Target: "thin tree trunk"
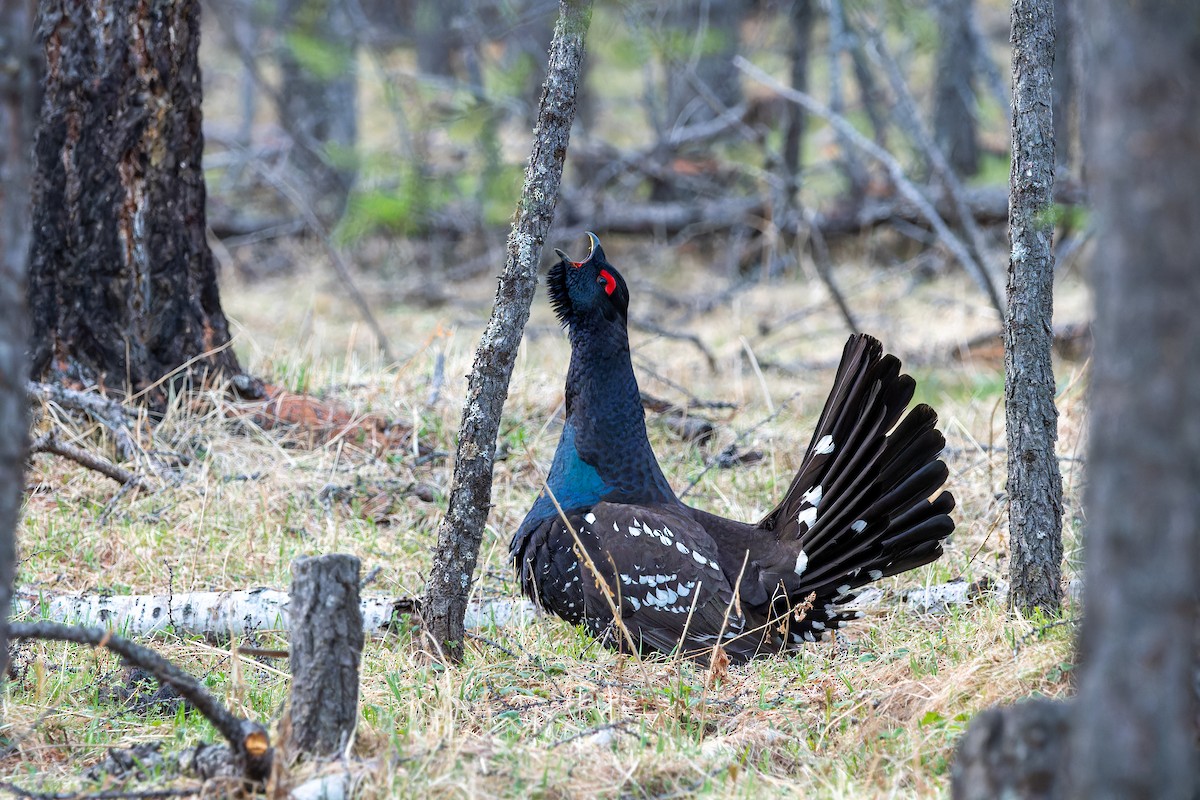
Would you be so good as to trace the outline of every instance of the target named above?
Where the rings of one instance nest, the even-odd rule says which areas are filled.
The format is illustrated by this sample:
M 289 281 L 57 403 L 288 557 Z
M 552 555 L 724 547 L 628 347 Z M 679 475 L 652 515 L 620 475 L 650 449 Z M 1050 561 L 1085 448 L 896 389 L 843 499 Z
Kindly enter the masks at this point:
M 807 93 L 809 68 L 812 48 L 812 34 L 814 17 L 812 0 L 793 0 L 789 15 L 792 35 L 791 54 L 791 87 L 797 91 Z M 783 159 L 793 198 L 801 185 L 801 171 L 803 160 L 803 146 L 807 120 L 807 114 L 804 108 L 798 104 L 788 102 L 785 113 Z
M 585 37 L 591 14 L 591 0 L 562 0 L 543 90 L 534 141 L 516 219 L 508 239 L 506 266 L 500 279 L 493 312 L 476 351 L 461 423 L 449 509 L 441 523 L 423 610 L 426 631 L 435 648 L 452 660 L 462 658 L 464 632 L 463 622 L 485 521 L 490 508 L 493 462 L 499 422 L 523 328 L 528 319 L 541 250 L 553 219 L 574 114 L 576 91 L 581 79 Z
M 280 57 L 281 85 L 279 94 L 281 123 L 293 139 L 295 161 L 312 199 L 312 206 L 324 225 L 331 225 L 341 218 L 357 173 L 355 149 L 358 137 L 356 92 L 357 88 L 355 23 L 345 0 L 286 0 L 280 7 L 280 26 L 285 35 Z
M 979 153 L 974 85 L 975 41 L 971 34 L 970 20 L 975 8 L 972 0 L 936 0 L 935 5 L 940 39 L 935 68 L 934 105 L 934 128 L 936 141 L 957 174 L 968 177 L 979 170 Z
M 39 34 L 45 47 L 46 75 L 37 140 L 33 200 L 33 239 L 29 271 L 32 371 L 35 378 L 49 376 L 126 392 L 142 392 L 187 364 L 186 374 L 199 377 L 214 371 L 236 376 L 241 370 L 229 343 L 228 325 L 219 303 L 214 262 L 205 239 L 205 185 L 202 171 L 201 88 L 198 58 L 200 0 L 153 4 L 122 0 L 108 4 L 46 0 L 40 6 Z M 161 403 L 166 394 L 160 387 L 148 400 Z
M 1196 702 L 1193 692 L 1200 558 L 1200 328 L 1200 208 L 1195 199 L 1200 180 L 1200 5 L 1190 0 L 1137 5 L 1111 0 L 1086 0 L 1079 18 L 1088 20 L 1085 49 L 1089 122 L 1084 132 L 1089 183 L 1094 186 L 1095 229 L 1100 232 L 1092 267 L 1095 278 L 1095 363 L 1091 386 L 1084 618 L 1080 637 L 1079 706 L 1075 721 L 1075 773 L 1079 798 L 1193 798 L 1197 787 Z
M 1038 607 L 1047 614 L 1057 614 L 1061 606 L 1062 516 L 1062 484 L 1055 451 L 1057 436 L 1057 410 L 1054 403 L 1055 384 L 1051 361 L 1053 285 L 1052 227 L 1046 219 L 1051 209 L 1054 178 L 1054 132 L 1051 114 L 1054 29 L 1053 0 L 1014 0 L 1012 11 L 1013 122 L 1010 185 L 1010 229 L 1011 247 L 1005 332 L 1006 406 L 1010 548 L 1010 605 L 1028 614 Z
M 28 256 L 30 220 L 30 176 L 28 165 L 31 160 L 37 77 L 34 42 L 34 0 L 12 0 L 0 6 L 0 98 L 0 294 L 0 685 L 8 671 L 8 619 L 15 568 L 15 531 L 21 511 L 28 427 L 27 415 L 25 347 L 27 339 L 25 301 L 25 279 Z

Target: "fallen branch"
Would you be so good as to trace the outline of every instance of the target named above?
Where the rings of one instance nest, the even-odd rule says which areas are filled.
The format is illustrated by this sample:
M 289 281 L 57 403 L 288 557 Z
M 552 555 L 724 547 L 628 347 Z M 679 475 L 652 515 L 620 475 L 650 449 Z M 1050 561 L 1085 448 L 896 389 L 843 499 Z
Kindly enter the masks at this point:
M 119 655 L 127 663 L 140 668 L 154 676 L 160 683 L 170 686 L 206 717 L 228 742 L 243 776 L 248 780 L 260 783 L 270 774 L 273 752 L 267 732 L 260 723 L 234 715 L 196 679 L 150 649 L 132 642 L 106 628 L 69 625 L 46 621 L 33 622 L 10 622 L 8 631 L 10 639 L 34 639 L 64 641 L 106 648 Z
M 144 451 L 134 438 L 128 424 L 128 419 L 136 416 L 136 412 L 115 401 L 94 393 L 78 391 L 56 384 L 29 381 L 26 385 L 26 390 L 31 399 L 54 404 L 62 408 L 85 413 L 105 427 L 113 438 L 119 454 L 126 460 L 137 463 L 145 457 Z
M 14 592 L 12 616 L 30 615 L 61 623 L 104 626 L 121 630 L 130 636 L 148 636 L 171 628 L 178 633 L 205 636 L 243 635 L 262 630 L 287 630 L 287 591 L 261 589 L 220 592 L 193 592 L 156 595 L 47 595 L 19 589 Z M 499 599 L 468 604 L 465 623 L 468 628 L 527 624 L 536 616 L 533 607 L 528 601 Z M 376 596 L 366 596 L 361 599 L 364 629 L 369 634 L 382 635 L 395 629 L 399 614 L 418 611 L 415 598 Z
M 108 477 L 125 486 L 143 485 L 144 481 L 141 477 L 120 467 L 108 460 L 73 445 L 59 440 L 53 430 L 44 434 L 30 444 L 28 454 L 48 453 L 61 456 Z

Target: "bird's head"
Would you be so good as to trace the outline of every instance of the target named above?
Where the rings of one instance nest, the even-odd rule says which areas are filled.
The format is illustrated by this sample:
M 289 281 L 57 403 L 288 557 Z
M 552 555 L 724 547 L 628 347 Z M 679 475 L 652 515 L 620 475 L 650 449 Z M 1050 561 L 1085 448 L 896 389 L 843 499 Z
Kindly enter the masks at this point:
M 570 327 L 585 320 L 625 321 L 628 309 L 629 291 L 624 279 L 607 261 L 597 236 L 589 231 L 590 251 L 583 261 L 573 261 L 561 250 L 556 250 L 560 260 L 550 269 L 547 280 L 549 300 L 563 326 Z

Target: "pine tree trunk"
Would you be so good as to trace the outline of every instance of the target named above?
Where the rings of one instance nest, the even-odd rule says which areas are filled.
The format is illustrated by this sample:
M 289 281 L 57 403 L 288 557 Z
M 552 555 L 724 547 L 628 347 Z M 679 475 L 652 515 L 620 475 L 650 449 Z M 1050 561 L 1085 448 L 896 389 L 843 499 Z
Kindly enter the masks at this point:
M 34 0 L 13 0 L 0 5 L 0 444 L 0 684 L 6 676 L 9 650 L 7 626 L 15 568 L 15 530 L 20 516 L 24 483 L 23 478 L 28 426 L 27 414 L 25 346 L 27 339 L 25 301 L 25 280 L 29 241 L 30 176 L 28 166 L 31 154 L 37 74 L 33 42 Z
M 973 175 L 979 170 L 979 151 L 975 113 L 977 105 L 974 90 L 974 39 L 971 34 L 971 16 L 974 12 L 974 0 L 937 0 L 934 4 L 938 21 L 939 41 L 935 69 L 934 104 L 934 122 L 935 138 L 951 166 L 958 175 L 967 176 Z
M 1113 0 L 1087 0 L 1079 17 L 1090 22 L 1084 32 L 1089 118 L 1084 141 L 1098 237 L 1092 267 L 1095 289 L 1095 353 L 1090 399 L 1084 616 L 1080 639 L 1079 704 L 1075 742 L 1079 798 L 1192 798 L 1197 788 L 1196 703 L 1193 689 L 1200 562 L 1200 410 L 1200 209 L 1195 196 L 1200 183 L 1200 4 L 1187 0 L 1137 6 Z
M 132 393 L 148 390 L 169 374 L 198 380 L 213 372 L 240 374 L 219 300 L 214 263 L 205 239 L 205 185 L 202 171 L 201 88 L 198 58 L 200 0 L 142 3 L 126 0 L 109 3 L 44 0 L 40 6 L 39 37 L 45 48 L 46 72 L 37 138 L 33 190 L 33 239 L 29 272 L 29 304 L 32 323 L 31 366 L 34 377 L 60 379 Z M 146 398 L 155 405 L 167 396 L 160 385 Z
M 1013 93 L 1012 161 L 1010 179 L 1010 229 L 1011 247 L 1005 332 L 1006 406 L 1010 548 L 1010 605 L 1027 613 L 1036 608 L 1057 615 L 1061 604 L 1062 518 L 1062 483 L 1055 450 L 1057 435 L 1057 411 L 1054 403 L 1055 383 L 1051 360 L 1053 287 L 1052 224 L 1048 221 L 1054 178 L 1054 131 L 1051 117 L 1054 34 L 1053 0 L 1014 0 L 1012 9 Z
M 475 354 L 461 425 L 449 508 L 441 524 L 422 611 L 427 634 L 434 647 L 450 659 L 458 660 L 463 652 L 464 619 L 486 518 L 490 507 L 494 454 L 501 413 L 524 326 L 528 319 L 542 246 L 552 223 L 575 110 L 576 91 L 581 82 L 585 38 L 591 15 L 591 0 L 562 0 L 542 95 L 533 149 L 528 163 L 517 218 L 508 239 L 508 257 L 499 285 L 493 311 Z

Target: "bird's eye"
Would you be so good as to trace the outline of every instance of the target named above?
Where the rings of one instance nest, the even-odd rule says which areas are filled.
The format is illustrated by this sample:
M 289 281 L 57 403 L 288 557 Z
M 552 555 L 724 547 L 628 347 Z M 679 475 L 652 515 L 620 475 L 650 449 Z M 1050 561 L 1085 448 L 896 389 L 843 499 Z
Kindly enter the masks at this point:
M 597 281 L 598 283 L 602 282 L 605 283 L 605 290 L 606 294 L 611 296 L 615 290 L 616 286 L 616 280 L 612 274 L 606 270 L 601 269 Z

